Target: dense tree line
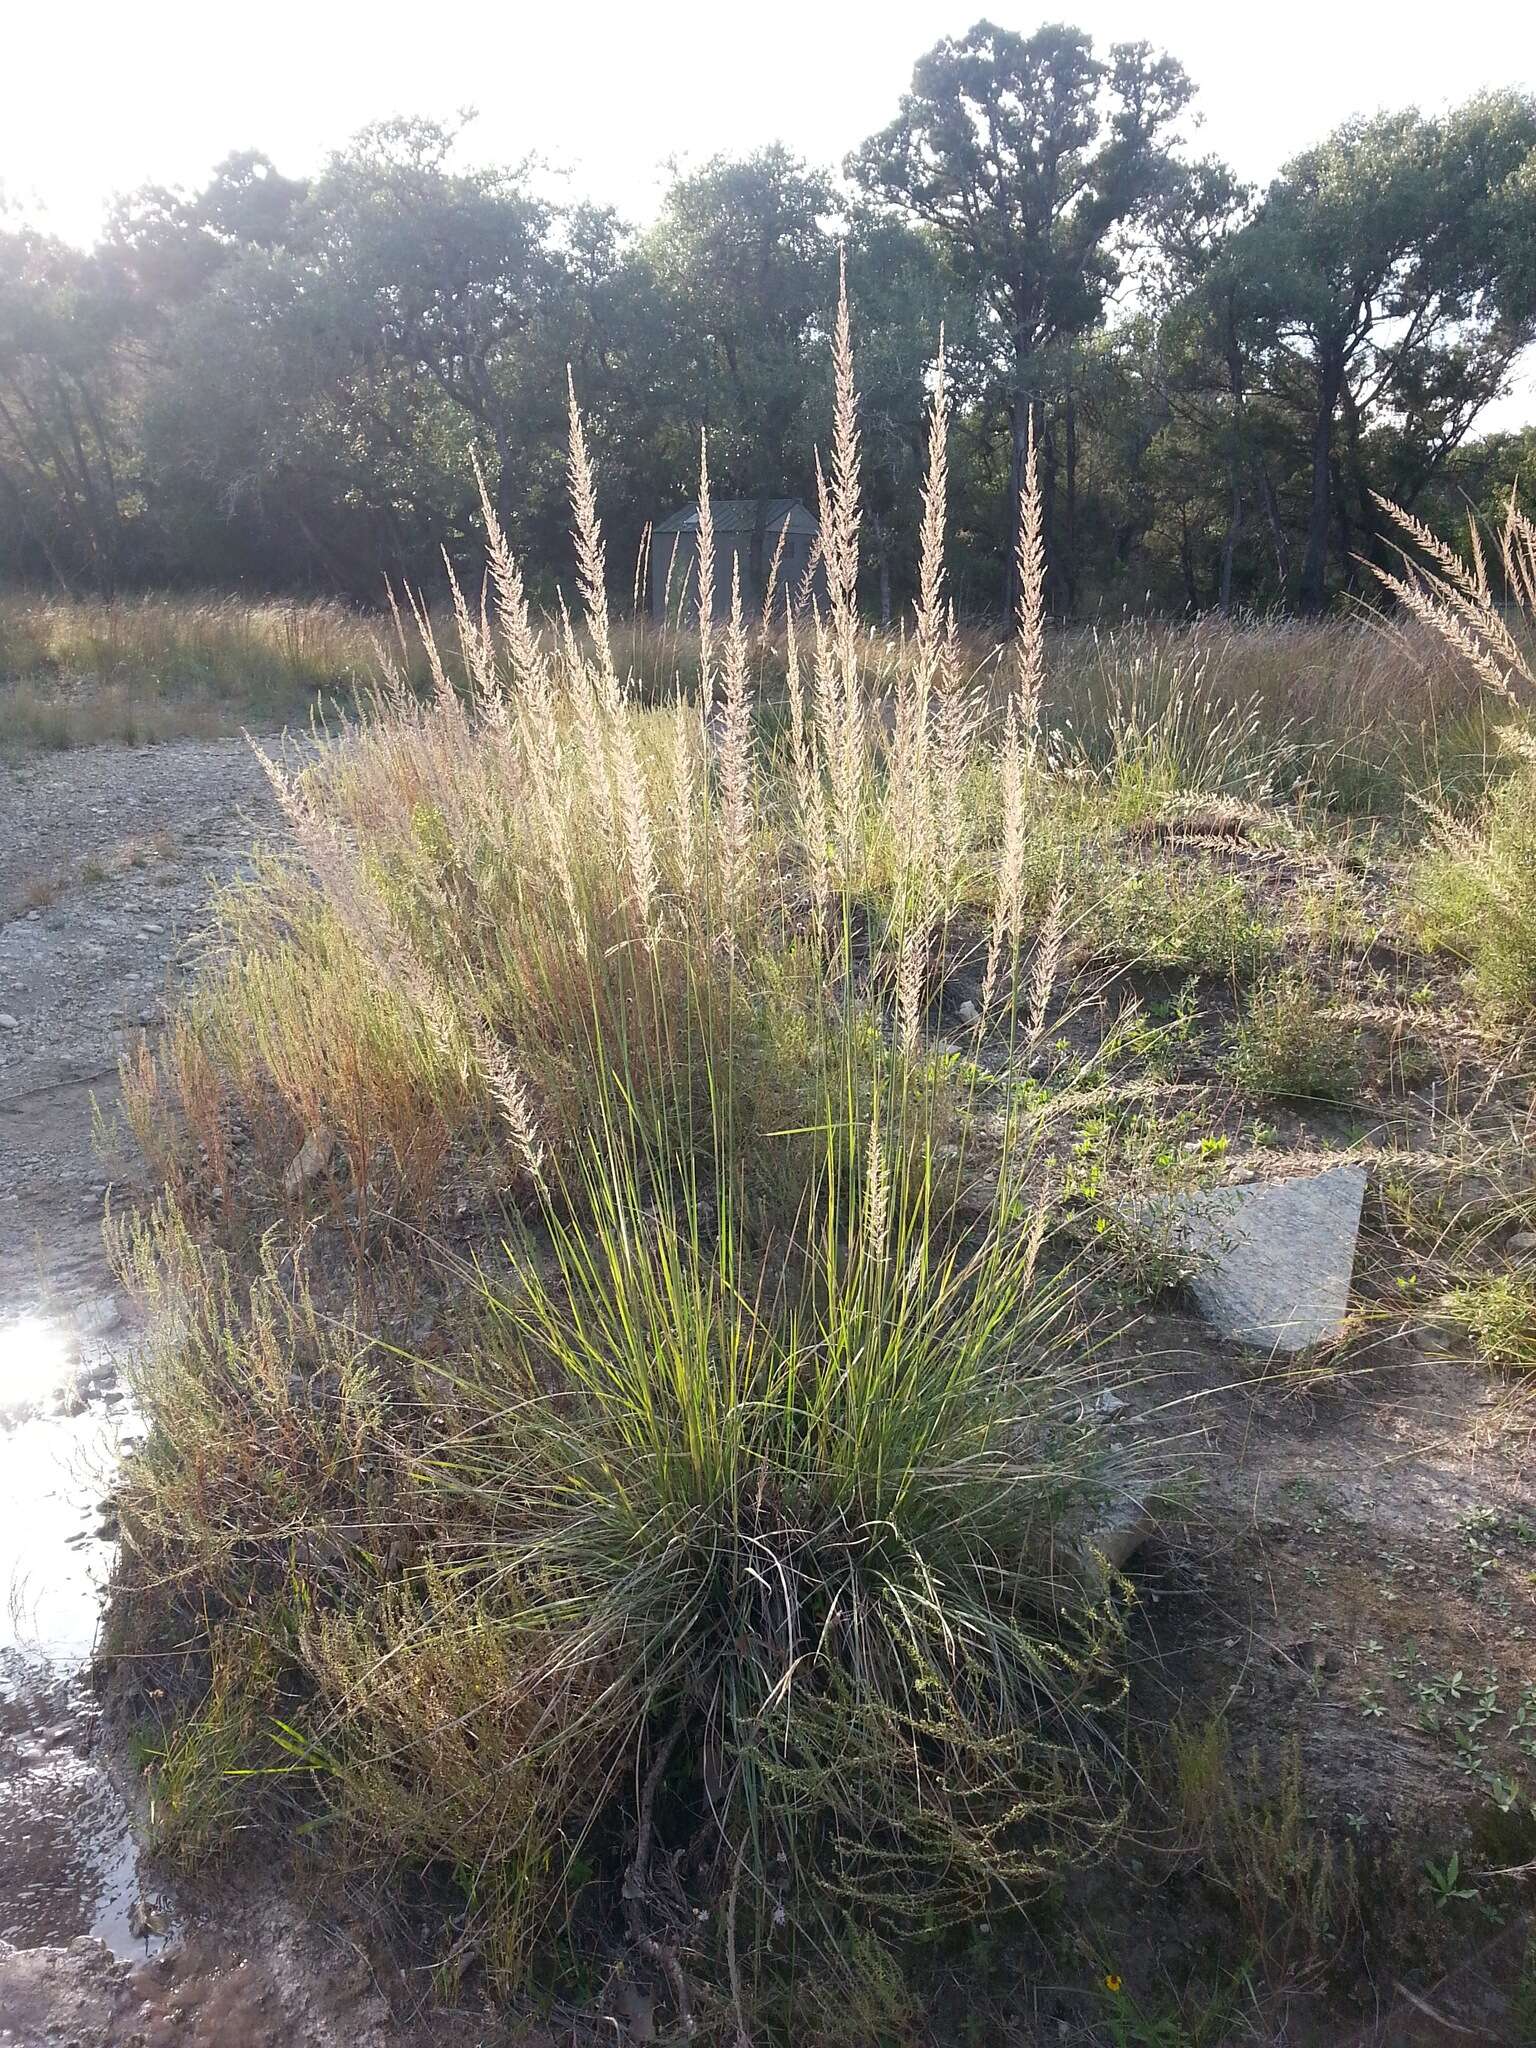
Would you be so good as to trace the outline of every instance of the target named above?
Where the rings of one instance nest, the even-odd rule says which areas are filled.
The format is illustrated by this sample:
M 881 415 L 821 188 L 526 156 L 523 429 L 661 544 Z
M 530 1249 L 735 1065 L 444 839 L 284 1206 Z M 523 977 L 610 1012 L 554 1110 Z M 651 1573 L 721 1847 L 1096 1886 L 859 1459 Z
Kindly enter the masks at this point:
M 676 175 L 654 224 L 637 230 L 603 208 L 551 204 L 525 166 L 463 167 L 463 136 L 429 121 L 389 121 L 366 131 L 311 180 L 290 179 L 259 154 L 232 156 L 195 197 L 151 189 L 120 202 L 98 246 L 83 252 L 0 215 L 0 573 L 93 591 L 164 582 L 378 594 L 385 573 L 431 580 L 442 547 L 468 560 L 476 547 L 475 451 L 533 576 L 551 585 L 569 566 L 561 454 L 567 365 L 590 419 L 615 570 L 693 489 L 701 427 L 719 492 L 815 496 L 815 455 L 830 409 L 829 325 L 839 248 L 845 248 L 859 351 L 872 607 L 891 608 L 909 588 L 927 371 L 943 334 L 956 418 L 951 460 L 959 592 L 974 613 L 1005 602 L 1020 470 L 1031 437 L 1041 452 L 1053 603 L 1059 611 L 1328 603 L 1382 543 L 1374 500 L 1385 492 L 1437 519 L 1509 482 L 1536 439 L 1476 433 L 1536 332 L 1536 99 L 1492 93 L 1438 119 L 1409 111 L 1344 126 L 1255 193 L 1179 139 L 1191 87 L 1179 64 L 1136 43 L 1098 54 L 1083 33 L 1050 27 L 1026 38 L 984 23 L 924 55 L 891 123 L 849 156 L 839 179 L 774 148 Z

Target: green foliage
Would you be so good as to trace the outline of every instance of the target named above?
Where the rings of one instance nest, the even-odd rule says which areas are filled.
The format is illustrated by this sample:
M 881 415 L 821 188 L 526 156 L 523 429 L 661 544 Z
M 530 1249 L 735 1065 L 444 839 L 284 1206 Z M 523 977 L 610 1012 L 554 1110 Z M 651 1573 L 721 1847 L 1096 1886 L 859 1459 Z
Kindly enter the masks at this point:
M 230 157 L 196 194 L 131 194 L 88 253 L 24 225 L 0 230 L 0 556 L 13 576 L 95 594 L 148 585 L 336 591 L 375 604 L 381 568 L 427 585 L 441 577 L 441 542 L 462 569 L 474 560 L 473 446 L 541 598 L 571 566 L 555 438 L 570 364 L 592 415 L 622 590 L 648 526 L 688 496 L 699 429 L 708 423 L 722 490 L 815 497 L 815 428 L 831 379 L 825 307 L 840 245 L 846 248 L 866 376 L 866 601 L 886 619 L 914 589 L 924 369 L 945 332 L 959 428 L 951 454 L 963 613 L 995 612 L 1008 578 L 1022 457 L 1032 421 L 1045 475 L 1052 608 L 1082 616 L 1319 604 L 1388 556 L 1373 493 L 1455 520 L 1462 487 L 1483 503 L 1520 469 L 1513 438 L 1489 452 L 1470 433 L 1536 318 L 1526 227 L 1536 116 L 1528 96 L 1492 93 L 1440 117 L 1393 113 L 1347 126 L 1296 158 L 1261 197 L 1215 162 L 1177 163 L 1170 140 L 1192 86 L 1173 58 L 1053 25 L 1025 35 L 983 23 L 921 55 L 893 119 L 851 155 L 852 192 L 778 145 L 679 172 L 643 227 L 596 206 L 551 204 L 521 168 L 474 161 L 467 125 L 393 119 L 366 128 L 310 179 L 287 178 L 255 151 Z M 1137 317 L 1109 324 L 1130 235 L 1146 262 Z M 1346 751 L 1333 764 L 1342 788 L 1358 764 Z
M 1227 1898 L 1249 1962 L 1259 1965 L 1270 1983 L 1284 1982 L 1297 1968 L 1312 1968 L 1358 1925 L 1361 1911 L 1360 1885 L 1352 1845 L 1338 1842 L 1308 1817 L 1299 1750 L 1294 1744 L 1267 1768 L 1256 1753 L 1241 1765 L 1234 1759 L 1224 1718 L 1216 1714 L 1201 1724 L 1178 1721 L 1170 1731 L 1169 1815 L 1183 1843 L 1207 1859 L 1211 1877 Z
M 1476 1275 L 1448 1291 L 1441 1301 L 1442 1314 L 1471 1338 L 1479 1356 L 1491 1365 L 1521 1370 L 1536 1370 L 1536 1274 L 1522 1268 Z
M 270 777 L 295 845 L 217 900 L 217 937 L 179 1017 L 125 1069 L 124 1105 L 165 1191 L 118 1239 L 123 1270 L 166 1310 L 135 1384 L 150 1433 L 125 1482 L 112 1644 L 129 1675 L 165 1666 L 160 1771 L 173 1839 L 244 1790 L 243 1818 L 300 1815 L 376 1867 L 452 1873 L 470 1944 L 501 1986 L 557 1969 L 586 1888 L 622 1913 L 631 1949 L 673 1962 L 671 2004 L 687 2032 L 685 1972 L 723 1983 L 737 2012 L 791 1949 L 823 1968 L 853 1910 L 873 1931 L 855 1978 L 872 2017 L 901 2004 L 884 1940 L 935 1933 L 1098 1847 L 1119 1816 L 1112 1715 L 1122 1696 L 1118 1614 L 1070 1565 L 1092 1519 L 1146 1451 L 1108 1438 L 1084 1401 L 1090 1336 L 1052 1234 L 1054 1144 L 1072 1101 L 1025 1078 L 1062 970 L 1063 891 L 1026 899 L 1028 766 L 1018 721 L 917 686 L 922 654 L 871 646 L 858 631 L 847 559 L 828 575 L 837 628 L 813 703 L 791 693 L 788 749 L 756 728 L 740 614 L 712 645 L 700 697 L 647 706 L 615 670 L 579 419 L 569 449 L 588 603 L 585 639 L 541 637 L 498 533 L 491 539 L 495 618 L 460 614 L 461 697 L 427 639 L 432 695 L 382 686 L 357 731 Z M 955 952 L 974 955 L 979 897 L 986 968 L 969 1053 L 938 1037 L 934 1012 Z M 844 516 L 858 489 L 846 352 L 841 356 L 833 472 Z M 940 830 L 959 792 L 997 791 L 995 812 Z M 890 658 L 901 659 L 893 733 L 874 716 Z
M 1278 937 L 1241 879 L 1211 860 L 1187 867 L 1160 865 L 1131 868 L 1114 881 L 1094 909 L 1089 935 L 1095 951 L 1103 957 L 1155 968 L 1184 969 L 1238 983 L 1251 979 L 1275 950 Z
M 1289 966 L 1261 980 L 1245 1000 L 1233 1037 L 1230 1068 L 1239 1086 L 1249 1095 L 1326 1101 L 1346 1098 L 1358 1080 L 1359 1033 L 1343 1023 L 1313 975 L 1303 966 Z

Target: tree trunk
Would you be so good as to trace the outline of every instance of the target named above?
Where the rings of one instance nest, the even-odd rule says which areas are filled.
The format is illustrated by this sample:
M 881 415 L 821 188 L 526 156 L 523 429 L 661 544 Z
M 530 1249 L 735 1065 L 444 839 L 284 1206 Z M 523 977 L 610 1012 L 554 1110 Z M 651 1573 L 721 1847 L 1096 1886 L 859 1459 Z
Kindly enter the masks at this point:
M 515 514 L 517 502 L 516 475 L 510 438 L 505 422 L 498 413 L 491 420 L 491 430 L 497 454 L 498 471 L 494 494 L 496 514 L 503 535 L 511 546 L 511 537 L 515 529 Z
M 1334 417 L 1343 380 L 1343 359 L 1337 352 L 1331 351 L 1319 359 L 1317 378 L 1317 414 L 1313 429 L 1311 488 L 1307 546 L 1301 573 L 1299 596 L 1303 611 L 1320 614 L 1326 602 L 1326 577 L 1331 506 L 1332 442 Z
M 1357 588 L 1360 581 L 1358 570 L 1359 559 L 1376 563 L 1382 559 L 1381 537 L 1376 503 L 1361 445 L 1361 420 L 1354 396 L 1347 382 L 1342 392 L 1349 472 L 1357 509 L 1357 543 L 1346 559 L 1346 571 L 1351 588 Z
M 1225 303 L 1225 352 L 1232 412 L 1228 467 L 1231 507 L 1222 546 L 1218 602 L 1222 616 L 1229 616 L 1231 609 L 1236 545 L 1244 523 L 1242 479 L 1246 439 L 1246 376 L 1234 302 L 1229 289 Z
M 1185 589 L 1187 604 L 1191 613 L 1198 614 L 1202 608 L 1193 555 L 1193 550 L 1189 526 L 1187 505 L 1180 505 L 1180 535 L 1179 558 L 1181 574 Z
M 1010 473 L 1004 594 L 1005 598 L 1005 618 L 1010 629 L 1017 618 L 1020 595 L 1018 561 L 1024 481 L 1027 472 L 1029 429 L 1032 400 L 1023 390 L 1014 393 L 1011 403 L 1012 455 Z
M 1244 520 L 1244 506 L 1236 460 L 1234 454 L 1230 480 L 1231 508 L 1222 544 L 1218 604 L 1223 617 L 1231 614 L 1235 548 Z
M 1259 481 L 1260 497 L 1270 529 L 1275 555 L 1279 585 L 1282 596 L 1289 581 L 1290 569 L 1289 546 L 1280 514 L 1277 496 L 1267 463 L 1261 456 L 1259 462 Z
M 1075 615 L 1077 607 L 1078 573 L 1076 538 L 1076 484 L 1077 450 L 1076 420 L 1074 395 L 1069 385 L 1065 401 L 1065 467 L 1066 495 L 1062 552 L 1062 572 L 1065 600 L 1065 610 L 1068 617 Z
M 1045 558 L 1046 610 L 1059 617 L 1069 613 L 1071 601 L 1070 583 L 1064 571 L 1057 529 L 1058 450 L 1044 404 L 1041 400 L 1036 407 L 1035 449 L 1040 495 L 1041 532 Z

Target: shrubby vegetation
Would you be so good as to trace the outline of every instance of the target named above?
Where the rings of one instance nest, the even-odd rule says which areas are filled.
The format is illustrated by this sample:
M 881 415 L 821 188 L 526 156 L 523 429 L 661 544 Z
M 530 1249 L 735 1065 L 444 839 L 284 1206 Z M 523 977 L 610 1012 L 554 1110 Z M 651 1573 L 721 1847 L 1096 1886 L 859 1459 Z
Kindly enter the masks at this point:
M 846 191 L 775 152 L 679 179 L 649 233 L 539 201 L 520 174 L 458 167 L 453 136 L 417 123 L 374 130 L 307 184 L 241 159 L 195 199 L 141 194 L 91 256 L 9 233 L 0 319 L 0 535 L 50 594 L 0 599 L 7 744 L 280 724 L 345 695 L 346 733 L 265 745 L 286 836 L 218 897 L 188 995 L 123 1068 L 123 1110 L 154 1190 L 113 1222 L 120 1268 L 159 1310 L 134 1386 L 149 1432 L 125 1468 L 107 1650 L 162 1848 L 192 1864 L 267 1829 L 386 1891 L 409 1874 L 446 1995 L 469 1985 L 599 2007 L 627 1970 L 678 2034 L 856 2044 L 912 2037 L 924 1968 L 1029 1907 L 1044 1927 L 1135 1810 L 1137 1858 L 1223 1900 L 1209 1989 L 1129 1991 L 1075 1922 L 1050 1951 L 1087 1963 L 1111 2039 L 1262 2038 L 1266 2001 L 1329 1982 L 1385 1895 L 1361 1874 L 1370 1816 L 1318 1816 L 1300 1759 L 1237 1761 L 1221 1707 L 1141 1743 L 1127 1710 L 1145 1618 L 1106 1547 L 1115 1516 L 1188 1491 L 1178 1427 L 1126 1412 L 1132 1315 L 1160 1312 L 1189 1271 L 1142 1199 L 1267 1177 L 1276 1151 L 1367 1159 L 1374 1172 L 1350 1330 L 1297 1378 L 1355 1386 L 1398 1339 L 1437 1334 L 1517 1383 L 1536 1361 L 1524 1045 L 1536 1011 L 1531 695 L 1536 536 L 1513 499 L 1450 546 L 1439 514 L 1519 454 L 1467 438 L 1530 333 L 1527 222 L 1536 110 L 1515 96 L 1345 130 L 1254 197 L 1172 145 L 1188 84 L 1167 59 L 981 28 L 924 58 L 896 120 L 851 160 Z M 689 493 L 769 488 L 818 499 L 828 602 L 651 627 L 610 598 L 647 519 Z M 1502 1702 L 1464 1732 L 1456 1766 L 1514 1827 L 1536 1813 L 1518 1749 L 1536 1707 Z M 1386 591 L 1395 617 L 1046 623 L 1136 596 L 1156 607 L 1322 606 L 1343 586 Z M 123 593 L 144 578 L 217 586 L 240 577 L 287 594 L 258 601 Z M 1459 1937 L 1471 1889 L 1442 1851 L 1433 1909 Z M 406 598 L 389 628 L 357 607 L 387 571 Z M 868 368 L 856 406 L 841 236 Z M 1134 263 L 1142 312 L 1112 327 L 1105 309 Z M 1526 1853 L 1507 1848 L 1478 1875 L 1488 1906 Z M 1023 172 L 1061 144 L 1059 207 Z M 1047 83 L 1074 114 L 1052 141 L 1035 122 Z
M 954 401 L 952 590 L 963 617 L 1010 611 L 1019 476 L 1031 431 L 1040 455 L 1050 610 L 1062 616 L 1299 605 L 1314 612 L 1390 554 L 1378 493 L 1437 521 L 1466 494 L 1482 506 L 1531 453 L 1521 438 L 1471 439 L 1536 322 L 1536 103 L 1508 91 L 1434 118 L 1402 112 L 1347 126 L 1296 157 L 1262 194 L 1178 141 L 1191 86 L 1177 62 L 1133 44 L 1098 53 L 1080 31 L 1049 27 L 1027 37 L 983 24 L 925 54 L 890 125 L 851 153 L 840 181 L 776 148 L 680 175 L 644 229 L 600 209 L 551 205 L 520 167 L 473 164 L 471 138 L 422 121 L 375 126 L 311 178 L 293 179 L 255 153 L 230 158 L 199 194 L 149 190 L 125 198 L 97 248 L 81 253 L 23 225 L 0 226 L 0 556 L 15 575 L 86 594 L 160 583 L 337 594 L 375 604 L 384 574 L 438 586 L 442 543 L 467 575 L 477 562 L 479 511 L 469 449 L 488 467 L 497 516 L 541 599 L 570 567 L 556 442 L 572 365 L 602 472 L 615 581 L 625 587 L 646 526 L 692 496 L 698 431 L 708 426 L 718 491 L 814 497 L 814 448 L 832 391 L 827 305 L 842 244 L 863 339 L 866 607 L 887 618 L 915 589 L 923 395 L 911 371 L 945 338 Z

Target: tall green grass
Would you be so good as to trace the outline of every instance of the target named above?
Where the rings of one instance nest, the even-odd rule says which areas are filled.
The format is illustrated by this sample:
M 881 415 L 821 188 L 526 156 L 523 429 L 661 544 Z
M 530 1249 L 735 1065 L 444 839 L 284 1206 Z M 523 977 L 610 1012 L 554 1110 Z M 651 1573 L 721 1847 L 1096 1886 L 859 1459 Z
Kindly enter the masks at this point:
M 192 1858 L 278 1816 L 349 1865 L 413 1873 L 457 1902 L 449 1975 L 480 1961 L 505 1988 L 623 1958 L 655 1976 L 682 2033 L 704 2015 L 741 2041 L 804 1959 L 933 1932 L 1024 1897 L 1113 1834 L 1122 1796 L 1113 1713 L 1123 1681 L 1116 1578 L 1093 1559 L 1096 1518 L 1158 1463 L 1155 1446 L 1094 1426 L 1095 1314 L 1072 1246 L 1115 1236 L 1101 1176 L 1121 1050 L 1138 1046 L 1142 1080 L 1196 1020 L 1181 994 L 1162 1039 L 1123 987 L 1078 1031 L 1073 962 L 1144 968 L 1217 987 L 1238 1013 L 1222 1055 L 1250 1091 L 1317 1091 L 1329 1014 L 1304 1015 L 1256 830 L 1293 835 L 1372 709 L 1282 691 L 1299 639 L 1275 633 L 1270 697 L 1228 691 L 1220 645 L 1146 632 L 1128 669 L 1104 639 L 1078 679 L 1099 723 L 1070 733 L 1054 716 L 1064 648 L 1045 632 L 1039 486 L 1025 492 L 1020 615 L 1005 647 L 976 658 L 944 602 L 945 396 L 933 403 L 917 615 L 904 636 L 871 636 L 858 618 L 860 480 L 851 353 L 844 308 L 823 534 L 828 606 L 766 623 L 704 606 L 690 682 L 645 675 L 610 611 L 594 480 L 573 399 L 569 464 L 581 619 L 538 623 L 488 504 L 486 593 L 453 591 L 445 619 L 416 604 L 351 733 L 266 766 L 292 841 L 219 899 L 197 984 L 171 1028 L 125 1070 L 124 1108 L 163 1187 L 157 1207 L 121 1227 L 123 1267 L 163 1310 L 135 1386 L 151 1433 L 127 1473 L 112 1626 L 168 1846 Z M 1439 745 L 1416 698 L 1372 749 L 1352 798 L 1403 791 Z M 1474 726 L 1505 702 L 1454 648 L 1433 687 Z M 1146 1112 L 1141 1139 L 1170 1179 L 1190 1146 Z M 1402 671 L 1338 630 L 1330 655 L 1388 680 Z M 1159 831 L 1205 821 L 1205 840 L 1164 862 Z M 1258 808 L 1281 792 L 1298 799 L 1288 823 Z

